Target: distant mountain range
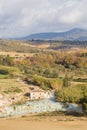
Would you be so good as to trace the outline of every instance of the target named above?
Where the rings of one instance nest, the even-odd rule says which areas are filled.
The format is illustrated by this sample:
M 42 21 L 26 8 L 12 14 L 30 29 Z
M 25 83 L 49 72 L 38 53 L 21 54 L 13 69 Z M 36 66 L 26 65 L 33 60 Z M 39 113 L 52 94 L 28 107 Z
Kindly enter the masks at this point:
M 87 30 L 78 28 L 74 28 L 74 29 L 68 31 L 62 32 L 52 32 L 38 33 L 32 34 L 28 36 L 20 38 L 20 40 L 33 40 L 31 39 L 36 40 L 74 40 L 78 41 L 76 40 L 83 41 L 87 41 Z

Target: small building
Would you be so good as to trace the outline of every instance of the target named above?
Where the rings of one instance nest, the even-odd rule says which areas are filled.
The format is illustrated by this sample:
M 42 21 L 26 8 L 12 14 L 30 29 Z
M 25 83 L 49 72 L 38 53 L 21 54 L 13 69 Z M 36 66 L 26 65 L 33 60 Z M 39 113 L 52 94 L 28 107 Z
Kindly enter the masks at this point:
M 35 88 L 31 86 L 29 90 L 29 92 L 25 93 L 24 96 L 27 97 L 28 100 L 35 100 L 39 99 L 37 100 L 42 99 L 50 99 L 54 98 L 54 91 L 47 91 L 40 89 L 42 88 L 36 87 Z
M 54 91 L 47 91 L 45 94 L 45 98 L 48 99 L 54 99 Z
M 45 97 L 45 94 L 46 92 L 42 90 L 32 90 L 31 92 L 30 90 L 29 96 L 31 100 L 42 99 L 46 98 Z

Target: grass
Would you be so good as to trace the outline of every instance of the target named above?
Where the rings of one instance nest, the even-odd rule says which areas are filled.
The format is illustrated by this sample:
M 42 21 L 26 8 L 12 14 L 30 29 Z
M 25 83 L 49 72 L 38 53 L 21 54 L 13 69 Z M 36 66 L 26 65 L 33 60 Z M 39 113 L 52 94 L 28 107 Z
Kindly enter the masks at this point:
M 47 112 L 38 114 L 37 116 L 45 117 L 46 116 L 52 117 L 53 116 L 73 116 L 77 117 L 86 116 L 84 113 L 74 112 L 70 112 L 64 111 L 66 112 L 60 111 L 54 111 L 52 112 Z
M 8 40 L 0 40 L 0 50 L 7 52 L 20 52 L 27 53 L 31 52 L 29 53 L 36 52 L 39 50 L 38 48 L 34 46 L 30 46 L 29 43 L 24 42 L 26 41 L 16 41 L 10 40 L 12 41 Z
M 0 74 L 0 79 L 7 79 L 11 77 L 8 75 L 4 75 Z
M 18 57 L 22 58 L 27 57 L 31 57 L 36 53 L 32 53 L 22 52 L 16 52 L 12 51 L 14 52 L 9 52 L 1 51 L 0 54 L 1 55 L 7 56 L 8 55 L 12 57 L 15 57 L 17 60 Z
M 11 93 L 18 93 L 22 92 L 22 90 L 16 87 L 12 88 L 13 87 L 9 88 L 9 89 L 4 91 L 4 93 L 8 94 Z
M 11 92 L 15 93 L 13 92 L 18 93 L 25 90 L 26 89 L 24 88 L 29 89 L 29 85 L 25 84 L 23 81 L 16 79 L 0 79 L 0 93 L 7 93 L 5 92 L 9 93 L 13 93 Z

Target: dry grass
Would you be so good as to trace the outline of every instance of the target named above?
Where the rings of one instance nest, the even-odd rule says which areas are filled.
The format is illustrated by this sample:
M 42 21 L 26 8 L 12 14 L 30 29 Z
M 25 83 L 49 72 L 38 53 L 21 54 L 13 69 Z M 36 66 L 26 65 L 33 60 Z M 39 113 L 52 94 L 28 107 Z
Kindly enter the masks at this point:
M 76 48 L 72 48 L 67 51 L 68 54 L 70 54 L 73 53 L 71 54 L 76 53 L 87 53 L 87 48 L 84 48 L 78 47 Z
M 16 56 L 21 57 L 31 57 L 36 53 L 23 53 L 11 52 L 6 52 L 2 51 L 1 50 L 0 55 L 6 55 L 4 56 L 8 55 L 12 57 L 18 57 Z
M 51 44 L 46 43 L 44 44 L 42 44 L 38 46 L 38 48 L 45 49 L 51 46 L 49 45 Z
M 29 89 L 29 85 L 26 84 L 22 81 L 18 79 L 0 79 L 0 93 L 2 93 L 7 90 L 13 88 L 18 88 L 22 90 L 23 91 L 27 91 Z

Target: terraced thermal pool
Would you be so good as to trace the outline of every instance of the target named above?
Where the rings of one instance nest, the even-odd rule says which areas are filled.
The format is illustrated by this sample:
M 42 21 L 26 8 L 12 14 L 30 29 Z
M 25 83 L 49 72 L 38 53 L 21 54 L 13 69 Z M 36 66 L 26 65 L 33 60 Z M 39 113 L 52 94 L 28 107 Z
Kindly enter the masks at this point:
M 56 100 L 50 99 L 46 99 L 42 100 L 32 101 L 28 101 L 25 103 L 20 105 L 6 106 L 3 108 L 3 111 L 0 111 L 0 117 L 15 116 L 19 116 L 27 114 L 33 114 L 46 112 L 50 112 L 58 110 L 59 111 L 75 111 L 82 112 L 82 109 L 80 105 L 74 104 L 66 104 L 59 102 L 54 101 Z

